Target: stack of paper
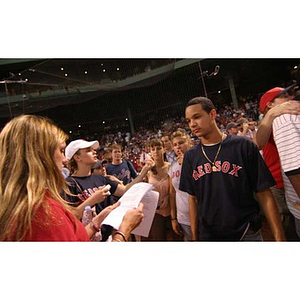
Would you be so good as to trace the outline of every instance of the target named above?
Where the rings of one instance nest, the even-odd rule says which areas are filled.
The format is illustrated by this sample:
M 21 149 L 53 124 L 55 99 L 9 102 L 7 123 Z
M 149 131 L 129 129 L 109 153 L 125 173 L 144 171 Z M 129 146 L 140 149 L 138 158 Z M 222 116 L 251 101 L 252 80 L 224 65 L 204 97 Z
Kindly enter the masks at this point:
M 101 224 L 109 225 L 113 227 L 118 230 L 121 224 L 124 214 L 125 216 L 126 211 L 135 208 L 137 208 L 139 203 L 142 202 L 144 205 L 143 211 L 144 215 L 144 218 L 140 225 L 132 231 L 132 233 L 141 236 L 148 237 L 158 203 L 159 193 L 155 191 L 153 191 L 154 187 L 152 184 L 142 182 L 133 185 L 119 200 L 121 204 L 108 215 Z

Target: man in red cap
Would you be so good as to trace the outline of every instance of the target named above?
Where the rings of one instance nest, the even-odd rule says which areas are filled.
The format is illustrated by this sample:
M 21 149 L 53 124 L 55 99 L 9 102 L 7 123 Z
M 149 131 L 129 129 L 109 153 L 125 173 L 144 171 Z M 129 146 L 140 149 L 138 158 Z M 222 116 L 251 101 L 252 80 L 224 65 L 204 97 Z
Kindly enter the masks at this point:
M 285 192 L 285 197 L 287 205 L 295 220 L 295 226 L 298 237 L 300 238 L 300 115 L 283 114 L 275 119 L 272 126 L 275 143 L 277 147 L 280 159 Z
M 279 156 L 276 145 L 274 141 L 272 130 L 272 124 L 275 118 L 285 113 L 294 114 L 300 114 L 300 105 L 299 101 L 289 101 L 293 99 L 293 97 L 290 93 L 295 85 L 293 85 L 285 89 L 280 87 L 276 87 L 269 90 L 260 98 L 260 110 L 265 115 L 258 129 L 256 135 L 256 143 L 260 150 L 262 150 L 263 157 L 276 182 L 276 186 L 271 188 L 273 194 L 278 207 L 287 240 L 296 238 L 294 222 L 293 217 L 288 209 L 284 193 L 284 187 Z

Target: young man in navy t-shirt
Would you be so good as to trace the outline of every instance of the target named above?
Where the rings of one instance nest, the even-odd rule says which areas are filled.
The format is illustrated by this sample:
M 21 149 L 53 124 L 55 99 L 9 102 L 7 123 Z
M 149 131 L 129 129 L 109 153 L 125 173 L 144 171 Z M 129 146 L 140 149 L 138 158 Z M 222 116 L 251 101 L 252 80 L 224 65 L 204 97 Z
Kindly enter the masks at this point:
M 209 241 L 219 241 L 262 240 L 258 218 L 261 205 L 276 241 L 283 241 L 285 238 L 275 201 L 269 187 L 274 186 L 275 182 L 270 172 L 266 166 L 255 144 L 249 138 L 226 135 L 219 130 L 215 121 L 217 113 L 213 104 L 208 98 L 198 97 L 189 101 L 185 111 L 186 119 L 191 130 L 196 136 L 201 138 L 200 143 L 185 153 L 182 168 L 180 183 L 180 189 L 189 194 L 189 205 L 191 222 L 192 240 Z M 254 197 L 255 192 L 258 202 Z
M 124 185 L 128 184 L 129 183 L 138 176 L 138 174 L 133 165 L 129 160 L 123 159 L 122 154 L 122 149 L 121 145 L 115 144 L 113 144 L 110 148 L 111 152 L 112 160 L 113 161 L 106 166 L 106 171 L 108 175 L 112 175 L 122 181 Z

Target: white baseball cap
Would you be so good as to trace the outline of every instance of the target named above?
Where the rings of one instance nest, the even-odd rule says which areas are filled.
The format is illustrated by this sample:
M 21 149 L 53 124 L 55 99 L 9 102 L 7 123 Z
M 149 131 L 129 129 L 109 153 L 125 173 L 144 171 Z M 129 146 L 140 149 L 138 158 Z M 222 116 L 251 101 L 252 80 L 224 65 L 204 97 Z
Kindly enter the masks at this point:
M 68 160 L 70 160 L 79 149 L 82 149 L 92 147 L 95 151 L 98 147 L 99 149 L 99 142 L 97 141 L 92 141 L 88 142 L 88 141 L 81 139 L 77 140 L 75 140 L 69 143 L 65 150 L 65 155 Z

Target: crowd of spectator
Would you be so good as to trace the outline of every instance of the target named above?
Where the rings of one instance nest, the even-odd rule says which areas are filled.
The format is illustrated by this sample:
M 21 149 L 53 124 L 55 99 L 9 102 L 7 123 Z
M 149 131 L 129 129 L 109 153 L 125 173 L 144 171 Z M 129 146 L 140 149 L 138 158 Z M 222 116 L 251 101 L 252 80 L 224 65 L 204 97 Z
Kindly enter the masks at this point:
M 53 175 L 57 180 L 58 187 L 53 187 L 53 193 L 61 205 L 74 205 L 75 209 L 69 208 L 75 218 L 81 219 L 87 209 L 104 202 L 108 196 L 113 196 L 107 206 L 95 208 L 95 217 L 81 233 L 72 239 L 87 240 L 101 231 L 100 222 L 106 214 L 117 206 L 112 206 L 134 183 L 147 182 L 154 186 L 159 195 L 156 211 L 157 215 L 150 230 L 149 240 L 158 241 L 172 241 L 178 239 L 173 234 L 171 228 L 176 232 L 178 228 L 175 223 L 177 219 L 174 198 L 175 182 L 178 189 L 178 180 L 170 181 L 177 176 L 179 180 L 179 191 L 187 192 L 191 222 L 191 236 L 184 239 L 192 241 L 218 239 L 224 234 L 225 239 L 244 240 L 245 234 L 257 233 L 254 239 L 250 238 L 245 240 L 262 240 L 260 211 L 257 202 L 258 199 L 276 241 L 281 241 L 285 239 L 275 199 L 270 188 L 277 184 L 266 163 L 266 151 L 257 147 L 272 129 L 269 119 L 284 114 L 300 114 L 299 101 L 290 101 L 295 95 L 295 91 L 288 92 L 292 88 L 286 89 L 277 87 L 265 93 L 258 102 L 255 97 L 239 98 L 239 107 L 219 103 L 216 107 L 210 99 L 203 97 L 195 97 L 187 102 L 184 113 L 177 115 L 168 107 L 169 111 L 159 110 L 150 126 L 146 121 L 136 130 L 122 130 L 83 134 L 79 137 L 69 136 L 49 119 L 32 115 L 23 115 L 10 121 L 1 132 L 3 153 L 10 153 L 14 147 L 5 144 L 15 143 L 11 137 L 20 136 L 29 143 L 29 130 L 32 144 L 45 140 L 49 142 L 48 150 L 55 155 L 45 170 L 53 163 L 57 166 Z M 254 215 L 244 224 L 245 228 L 232 228 L 227 232 L 225 224 L 225 232 L 217 231 L 199 231 L 203 236 L 197 238 L 197 213 L 200 217 L 197 201 L 203 197 L 209 200 L 211 191 L 203 196 L 204 186 L 213 189 L 220 183 L 216 181 L 198 181 L 202 185 L 199 190 L 195 183 L 203 176 L 212 176 L 226 176 L 221 181 L 221 189 L 216 189 L 222 198 L 222 190 L 226 191 L 224 197 L 226 201 L 237 203 L 230 195 L 243 193 L 241 198 L 250 200 L 254 203 L 249 213 Z M 113 241 L 129 240 L 142 241 L 142 237 L 131 233 L 143 216 L 140 208 L 138 214 L 131 212 L 133 222 L 124 222 L 124 231 L 116 231 L 112 236 Z M 251 183 L 262 178 L 268 178 L 267 188 L 258 180 L 253 186 L 248 183 L 240 189 L 238 184 L 233 184 L 236 177 L 241 183 L 248 179 L 251 174 Z M 218 224 L 213 221 L 215 213 L 202 215 L 202 207 L 200 211 L 205 224 Z M 106 176 L 94 174 L 97 164 L 102 167 L 105 162 Z M 22 240 L 26 232 L 22 229 L 13 239 Z M 10 239 L 7 221 L 7 229 L 3 235 L 3 240 Z M 64 198 L 58 195 L 60 190 L 65 190 Z M 230 126 L 238 130 L 234 133 L 229 132 Z M 177 163 L 176 168 L 170 173 L 169 168 Z M 41 145 L 29 149 L 44 149 Z M 252 195 L 257 189 L 257 201 Z M 46 172 L 44 179 L 52 183 L 48 178 Z M 50 144 L 55 136 L 58 141 Z M 45 184 L 41 181 L 41 187 L 44 191 Z M 64 176 L 57 176 L 60 170 Z M 35 139 L 43 133 L 43 138 Z M 243 170 L 238 177 L 238 170 Z M 117 181 L 108 176 L 115 176 Z M 75 235 L 72 229 L 70 235 Z M 227 160 L 230 155 L 231 163 Z M 32 165 L 37 164 L 34 159 Z M 11 178 L 2 176 L 6 180 Z M 36 200 L 40 201 L 39 194 Z M 6 171 L 1 174 L 11 173 Z M 34 176 L 40 172 L 34 172 Z M 3 214 L 2 219 L 6 222 Z M 55 235 L 54 239 L 60 238 Z
M 149 141 L 154 138 L 159 138 L 164 134 L 170 135 L 178 129 L 183 129 L 190 134 L 191 140 L 195 143 L 198 138 L 192 135 L 183 115 L 170 118 L 169 117 L 162 121 L 161 118 L 157 120 L 157 123 L 151 126 L 153 128 L 148 127 L 144 124 L 136 129 L 134 133 L 131 133 L 129 129 L 126 131 L 119 131 L 96 135 L 93 133 L 82 136 L 81 137 L 87 140 L 98 140 L 100 144 L 100 149 L 98 153 L 99 158 L 111 160 L 110 156 L 109 147 L 113 144 L 120 144 L 123 148 L 123 155 L 125 159 L 129 159 L 133 164 L 137 171 L 140 171 L 142 165 L 140 161 L 141 154 L 144 152 L 149 153 Z M 235 122 L 242 118 L 246 118 L 249 120 L 255 121 L 257 127 L 261 119 L 259 110 L 258 97 L 254 97 L 242 98 L 241 96 L 239 103 L 240 104 L 238 109 L 234 108 L 233 105 L 226 105 L 223 107 L 218 107 L 217 123 L 221 131 L 226 131 L 226 125 L 230 122 Z

